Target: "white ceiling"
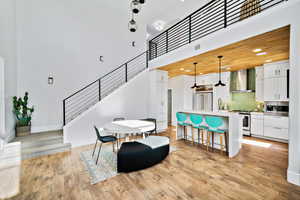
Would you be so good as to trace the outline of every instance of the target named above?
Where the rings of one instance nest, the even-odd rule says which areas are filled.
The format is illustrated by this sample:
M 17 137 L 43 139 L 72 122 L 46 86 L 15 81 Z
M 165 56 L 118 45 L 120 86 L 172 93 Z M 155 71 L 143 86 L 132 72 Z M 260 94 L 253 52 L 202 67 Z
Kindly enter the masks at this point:
M 147 27 L 147 31 L 151 36 L 149 37 L 152 37 L 158 34 L 160 32 L 153 27 L 153 23 L 159 20 L 166 22 L 166 27 L 165 29 L 171 26 L 196 10 L 210 1 L 211 0 L 184 0 L 186 1 L 178 0 L 146 0 L 146 5 L 145 3 L 140 14 L 138 15 L 142 15 L 145 20 L 146 20 Z

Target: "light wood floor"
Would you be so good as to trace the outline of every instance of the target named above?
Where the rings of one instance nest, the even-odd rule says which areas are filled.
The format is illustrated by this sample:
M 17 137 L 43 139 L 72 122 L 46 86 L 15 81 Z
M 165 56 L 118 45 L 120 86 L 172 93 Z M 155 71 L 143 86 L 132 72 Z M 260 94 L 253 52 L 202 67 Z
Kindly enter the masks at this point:
M 261 140 L 253 140 L 271 144 L 269 148 L 260 147 L 253 145 L 245 144 L 237 157 L 230 159 L 217 153 L 207 152 L 202 148 L 183 141 L 174 141 L 174 133 L 171 129 L 164 134 L 172 136 L 172 144 L 178 148 L 177 152 L 172 152 L 165 161 L 151 168 L 137 172 L 126 174 L 122 174 L 106 181 L 95 185 L 90 185 L 89 181 L 89 177 L 79 156 L 80 152 L 93 147 L 92 146 L 76 148 L 68 152 L 26 160 L 22 162 L 21 188 L 21 193 L 13 199 L 24 200 L 56 200 L 60 199 L 81 200 L 115 200 L 119 199 L 124 200 L 144 200 L 142 199 L 154 200 L 179 199 L 177 200 L 192 199 L 213 200 L 217 199 L 224 200 L 228 199 L 249 200 L 257 199 L 268 200 L 290 199 L 295 200 L 300 199 L 300 188 L 286 182 L 286 175 L 288 154 L 288 150 L 287 144 L 272 142 Z

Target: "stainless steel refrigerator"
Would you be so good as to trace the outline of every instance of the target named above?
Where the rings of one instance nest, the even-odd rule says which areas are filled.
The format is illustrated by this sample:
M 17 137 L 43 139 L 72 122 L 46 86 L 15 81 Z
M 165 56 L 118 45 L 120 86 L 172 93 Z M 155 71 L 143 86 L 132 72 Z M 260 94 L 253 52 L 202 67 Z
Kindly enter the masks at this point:
M 198 91 L 194 93 L 193 100 L 193 110 L 204 111 L 212 111 L 213 109 L 213 93 L 210 91 Z

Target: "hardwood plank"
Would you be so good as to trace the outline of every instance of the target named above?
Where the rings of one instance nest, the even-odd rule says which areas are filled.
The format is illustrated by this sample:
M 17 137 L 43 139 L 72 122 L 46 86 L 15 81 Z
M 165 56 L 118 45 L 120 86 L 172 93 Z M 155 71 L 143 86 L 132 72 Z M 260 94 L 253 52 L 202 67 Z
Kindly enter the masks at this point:
M 252 140 L 271 144 L 270 148 L 265 148 L 247 144 L 243 144 L 243 147 L 239 155 L 231 159 L 218 153 L 207 152 L 204 148 L 197 145 L 192 145 L 192 142 L 176 141 L 173 127 L 161 135 L 170 136 L 172 145 L 177 147 L 177 151 L 173 152 L 161 163 L 148 169 L 136 172 L 121 174 L 106 181 L 93 185 L 89 183 L 89 176 L 80 158 L 80 152 L 93 148 L 92 145 L 73 149 L 69 152 L 55 154 L 22 161 L 21 186 L 21 193 L 12 199 L 19 200 L 28 200 L 61 199 L 72 200 L 83 199 L 87 200 L 106 199 L 115 200 L 119 199 L 126 200 L 155 200 L 159 199 L 166 200 L 188 200 L 192 199 L 211 200 L 222 200 L 233 199 L 254 200 L 284 199 L 295 200 L 300 199 L 300 187 L 287 183 L 286 178 L 286 174 L 288 158 L 288 145 L 281 143 L 252 138 L 245 138 Z

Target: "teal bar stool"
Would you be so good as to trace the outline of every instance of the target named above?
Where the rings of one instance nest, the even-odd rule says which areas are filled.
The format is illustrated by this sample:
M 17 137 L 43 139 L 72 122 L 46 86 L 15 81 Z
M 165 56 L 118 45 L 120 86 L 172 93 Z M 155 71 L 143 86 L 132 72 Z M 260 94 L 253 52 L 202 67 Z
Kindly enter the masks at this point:
M 186 124 L 187 116 L 186 114 L 177 112 L 176 114 L 177 122 L 178 125 L 183 127 L 184 131 L 184 139 L 187 140 L 187 136 L 186 129 L 187 126 L 191 126 L 191 124 L 187 123 Z
M 208 130 L 208 127 L 203 125 L 201 125 L 204 120 L 203 121 L 203 116 L 201 115 L 194 114 L 190 114 L 190 119 L 192 123 L 192 127 L 196 129 L 197 129 L 198 135 L 198 142 L 200 145 L 200 131 L 201 133 L 201 137 L 202 143 L 204 146 L 204 136 L 203 132 L 206 130 Z M 193 144 L 194 142 L 194 133 L 193 135 Z
M 209 127 L 208 129 L 207 142 L 207 152 L 210 145 L 210 136 L 212 136 L 212 151 L 214 148 L 214 134 L 218 134 L 220 137 L 221 153 L 221 155 L 224 150 L 228 155 L 227 135 L 227 134 L 226 130 L 220 129 L 221 126 L 223 126 L 224 122 L 222 118 L 221 117 L 213 116 L 209 116 L 205 117 L 205 119 L 206 122 Z M 223 141 L 223 137 L 224 137 L 225 145 L 224 145 Z

